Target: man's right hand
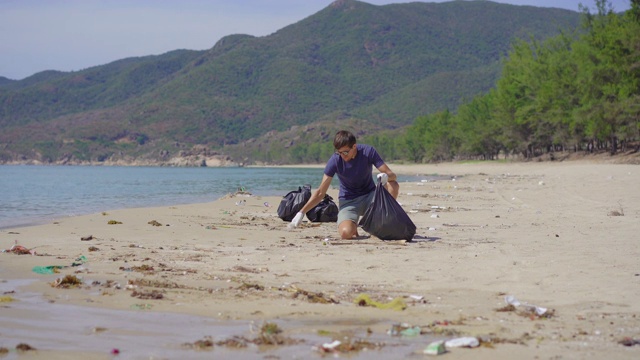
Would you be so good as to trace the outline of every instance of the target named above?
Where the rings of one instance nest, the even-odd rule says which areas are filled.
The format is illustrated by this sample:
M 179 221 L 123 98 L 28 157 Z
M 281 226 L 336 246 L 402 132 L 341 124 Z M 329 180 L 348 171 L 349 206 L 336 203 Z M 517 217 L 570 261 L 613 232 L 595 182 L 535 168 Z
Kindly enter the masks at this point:
M 289 228 L 293 228 L 298 227 L 301 223 L 303 219 L 304 215 L 302 212 L 298 212 L 291 222 L 288 226 Z

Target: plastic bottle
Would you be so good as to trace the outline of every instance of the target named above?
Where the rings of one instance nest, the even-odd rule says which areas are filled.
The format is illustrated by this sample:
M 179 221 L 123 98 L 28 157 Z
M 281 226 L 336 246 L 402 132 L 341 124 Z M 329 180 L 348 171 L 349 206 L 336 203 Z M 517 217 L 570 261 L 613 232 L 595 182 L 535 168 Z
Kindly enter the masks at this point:
M 465 347 L 469 347 L 471 348 L 479 346 L 479 341 L 477 338 L 473 337 L 463 337 L 459 338 L 456 338 L 449 340 L 445 342 L 445 348 Z

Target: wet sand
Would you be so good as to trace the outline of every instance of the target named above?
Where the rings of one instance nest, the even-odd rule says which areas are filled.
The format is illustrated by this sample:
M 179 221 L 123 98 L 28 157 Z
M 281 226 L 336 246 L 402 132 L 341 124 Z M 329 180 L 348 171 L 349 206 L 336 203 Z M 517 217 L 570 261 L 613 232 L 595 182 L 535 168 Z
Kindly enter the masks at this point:
M 321 358 L 319 347 L 336 339 L 372 348 L 340 354 L 352 358 L 423 358 L 422 350 L 431 342 L 472 335 L 483 342 L 478 348 L 451 348 L 446 355 L 461 359 L 490 359 L 501 358 L 626 359 L 640 356 L 640 346 L 620 345 L 625 338 L 640 339 L 640 241 L 640 166 L 575 161 L 560 163 L 489 163 L 429 165 L 391 165 L 392 170 L 406 175 L 452 175 L 452 180 L 402 182 L 398 199 L 418 228 L 414 241 L 383 241 L 371 236 L 353 240 L 338 240 L 335 223 L 309 224 L 290 231 L 275 211 L 281 198 L 231 195 L 211 203 L 166 207 L 122 210 L 61 219 L 49 224 L 0 230 L 0 248 L 8 249 L 15 243 L 35 251 L 37 256 L 0 253 L 0 278 L 4 296 L 16 301 L 0 303 L 0 346 L 11 350 L 7 358 L 85 358 L 87 353 L 109 359 L 114 348 L 122 359 L 232 357 L 237 358 Z M 262 324 L 277 323 L 284 345 L 256 346 Z M 357 305 L 356 300 L 362 293 L 383 304 L 398 298 L 407 308 L 398 310 Z M 70 274 L 83 284 L 67 289 L 50 285 Z M 393 335 L 394 324 L 419 329 L 419 334 Z M 215 346 L 202 351 L 188 345 L 210 338 Z M 57 274 L 36 274 L 35 267 L 60 266 Z M 20 355 L 13 349 L 22 342 L 39 350 Z M 523 304 L 511 309 L 504 300 L 510 294 Z M 229 345 L 235 336 L 248 346 L 237 350 Z M 547 309 L 542 316 L 529 312 L 527 304 Z M 328 193 L 337 199 L 336 188 Z

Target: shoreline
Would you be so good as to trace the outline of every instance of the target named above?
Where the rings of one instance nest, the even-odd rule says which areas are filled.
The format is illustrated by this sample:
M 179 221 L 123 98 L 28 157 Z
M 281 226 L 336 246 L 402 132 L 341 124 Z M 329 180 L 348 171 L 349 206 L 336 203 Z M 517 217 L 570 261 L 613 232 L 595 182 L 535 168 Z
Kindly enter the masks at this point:
M 2 279 L 37 279 L 37 283 L 12 289 L 19 295 L 24 292 L 41 294 L 46 303 L 140 312 L 131 306 L 150 303 L 149 313 L 181 313 L 224 321 L 282 322 L 283 336 L 300 339 L 321 333 L 326 341 L 346 332 L 366 340 L 367 334 L 397 347 L 391 355 L 403 358 L 427 346 L 432 339 L 474 336 L 491 342 L 491 347 L 449 350 L 459 359 L 480 359 L 527 357 L 601 358 L 624 359 L 640 355 L 640 346 L 626 347 L 617 343 L 625 337 L 639 339 L 640 293 L 637 263 L 640 247 L 636 239 L 640 229 L 640 167 L 586 162 L 571 162 L 411 165 L 389 164 L 396 174 L 443 174 L 460 176 L 453 181 L 402 182 L 398 199 L 417 227 L 415 242 L 382 241 L 373 237 L 356 240 L 338 240 L 335 223 L 310 224 L 291 230 L 275 215 L 279 197 L 245 196 L 246 204 L 238 207 L 234 195 L 208 203 L 118 210 L 61 219 L 52 223 L 0 231 L 0 247 L 5 249 L 17 242 L 42 256 L 2 254 Z M 547 308 L 551 317 L 521 316 L 519 311 L 501 311 L 509 294 L 522 302 Z M 353 303 L 362 293 L 383 304 L 399 297 L 407 307 L 400 312 Z M 421 327 L 421 334 L 409 339 L 386 334 L 395 322 Z M 49 285 L 56 279 L 71 274 L 88 282 L 77 288 L 65 289 Z M 35 266 L 64 266 L 58 274 L 40 275 L 31 271 Z M 293 348 L 302 357 L 318 356 L 309 349 L 319 344 L 308 342 Z M 5 311 L 0 318 L 1 328 L 11 328 L 15 322 Z M 250 336 L 245 330 L 231 330 L 219 337 Z M 344 356 L 374 356 L 388 350 L 373 350 Z M 14 348 L 16 341 L 0 340 L 0 347 Z M 39 349 L 37 336 L 23 341 Z M 82 256 L 87 260 L 80 266 L 69 266 Z M 183 349 L 185 356 L 196 356 L 193 349 Z M 284 344 L 271 351 L 287 351 Z M 250 350 L 243 351 L 249 358 L 255 354 Z M 109 220 L 123 222 L 109 226 Z
M 34 159 L 23 161 L 0 162 L 0 165 L 15 166 L 81 166 L 130 167 L 179 167 L 192 168 L 196 167 L 229 168 L 243 167 L 250 168 L 269 168 L 273 167 L 296 168 L 323 168 L 327 162 L 315 164 L 242 164 L 216 155 L 212 157 L 187 156 L 182 158 L 173 158 L 168 161 L 144 160 L 144 161 L 132 159 L 128 161 L 122 159 L 115 161 L 91 162 L 67 162 L 45 163 Z M 493 160 L 465 160 L 423 164 L 405 164 L 409 166 L 421 166 L 452 165 L 467 163 L 492 163 L 499 162 L 512 164 L 545 162 L 554 163 L 589 162 L 619 164 L 631 164 L 640 165 L 640 150 L 633 150 L 620 151 L 612 156 L 608 150 L 599 150 L 592 153 L 585 151 L 558 151 L 549 153 L 529 159 L 518 156 L 504 157 Z M 392 160 L 387 164 L 395 164 Z

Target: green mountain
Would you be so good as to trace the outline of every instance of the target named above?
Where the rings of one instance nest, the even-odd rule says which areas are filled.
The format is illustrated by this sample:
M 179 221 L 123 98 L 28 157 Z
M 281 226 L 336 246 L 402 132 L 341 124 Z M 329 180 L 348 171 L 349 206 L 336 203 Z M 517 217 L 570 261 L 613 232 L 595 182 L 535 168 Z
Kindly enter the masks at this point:
M 369 129 L 395 129 L 411 124 L 416 117 L 446 109 L 454 109 L 464 101 L 493 87 L 500 71 L 500 62 L 515 38 L 547 38 L 562 31 L 573 32 L 580 22 L 580 13 L 560 9 L 505 5 L 484 1 L 457 1 L 445 3 L 412 3 L 377 6 L 354 0 L 338 0 L 321 11 L 265 37 L 242 35 L 226 36 L 207 51 L 178 50 L 161 55 L 126 59 L 76 72 L 45 71 L 19 81 L 0 78 L 0 162 L 21 162 L 33 160 L 49 163 L 106 162 L 139 160 L 162 163 L 178 156 L 233 154 L 233 160 L 285 162 L 290 160 L 260 158 L 260 150 L 247 157 L 241 149 L 252 143 L 263 143 L 265 137 L 299 126 L 330 123 L 338 119 L 354 119 L 357 125 Z

